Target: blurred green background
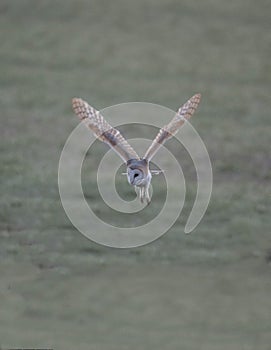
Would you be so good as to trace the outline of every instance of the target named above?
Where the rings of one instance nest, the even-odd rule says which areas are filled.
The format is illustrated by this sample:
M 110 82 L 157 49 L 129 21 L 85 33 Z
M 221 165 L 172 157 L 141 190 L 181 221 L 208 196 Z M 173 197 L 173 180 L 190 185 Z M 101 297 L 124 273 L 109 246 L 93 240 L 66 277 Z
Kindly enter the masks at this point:
M 0 0 L 1 64 L 0 69 L 1 137 L 0 260 L 0 347 L 51 347 L 56 349 L 135 350 L 165 349 L 238 350 L 271 349 L 271 297 L 270 177 L 271 159 L 270 155 L 271 19 L 271 2 L 267 0 L 237 0 L 233 1 L 211 0 L 151 0 L 145 1 L 65 0 Z M 210 206 L 202 222 L 191 235 L 184 235 L 183 228 L 194 198 L 192 189 L 183 216 L 163 238 L 142 248 L 123 250 L 105 248 L 89 241 L 76 231 L 66 217 L 60 202 L 57 185 L 58 160 L 66 139 L 78 122 L 71 109 L 71 98 L 78 95 L 99 109 L 127 101 L 143 101 L 156 103 L 175 109 L 196 92 L 201 92 L 203 97 L 199 110 L 192 122 L 206 144 L 213 164 L 214 186 Z M 100 158 L 98 152 L 87 157 L 90 184 L 93 173 L 90 157 Z M 195 179 L 187 183 L 192 188 L 196 186 Z M 93 195 L 93 200 L 99 207 L 99 199 Z

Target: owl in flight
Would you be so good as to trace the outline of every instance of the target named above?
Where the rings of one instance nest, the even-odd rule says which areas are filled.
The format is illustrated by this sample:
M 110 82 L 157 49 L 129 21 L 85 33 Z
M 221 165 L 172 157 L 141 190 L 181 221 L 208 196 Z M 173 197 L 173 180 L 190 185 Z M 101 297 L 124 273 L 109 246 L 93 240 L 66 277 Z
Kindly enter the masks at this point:
M 157 135 L 143 157 L 141 159 L 131 146 L 118 130 L 112 127 L 99 112 L 92 107 L 86 102 L 80 98 L 73 98 L 72 102 L 73 110 L 80 120 L 85 122 L 86 126 L 90 128 L 97 138 L 110 146 L 122 159 L 126 163 L 127 169 L 127 178 L 130 185 L 134 186 L 138 193 L 142 203 L 145 201 L 149 204 L 151 200 L 149 193 L 149 188 L 153 174 L 160 173 L 149 169 L 149 162 L 156 153 L 162 144 L 175 135 L 180 128 L 194 113 L 200 101 L 201 95 L 197 94 L 192 97 L 181 107 L 179 109 L 174 117 L 168 124 L 161 128 Z

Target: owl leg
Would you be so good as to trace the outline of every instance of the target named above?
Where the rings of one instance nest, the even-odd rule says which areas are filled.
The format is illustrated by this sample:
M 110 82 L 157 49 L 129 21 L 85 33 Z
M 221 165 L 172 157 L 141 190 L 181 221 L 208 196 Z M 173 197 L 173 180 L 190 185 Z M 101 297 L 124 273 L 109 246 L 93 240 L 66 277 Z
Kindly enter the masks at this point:
M 135 190 L 140 199 L 141 203 L 144 203 L 144 200 L 146 200 L 147 204 L 150 204 L 151 200 L 149 193 L 149 188 L 147 187 L 136 187 L 135 185 Z
M 135 186 L 135 191 L 141 202 L 142 204 L 144 200 L 144 194 L 143 189 L 144 188 Z
M 149 187 L 147 186 L 143 188 L 144 194 L 144 198 L 145 198 L 148 205 L 150 204 L 151 200 L 149 193 Z
M 144 201 L 144 187 L 140 187 L 140 200 L 142 204 Z

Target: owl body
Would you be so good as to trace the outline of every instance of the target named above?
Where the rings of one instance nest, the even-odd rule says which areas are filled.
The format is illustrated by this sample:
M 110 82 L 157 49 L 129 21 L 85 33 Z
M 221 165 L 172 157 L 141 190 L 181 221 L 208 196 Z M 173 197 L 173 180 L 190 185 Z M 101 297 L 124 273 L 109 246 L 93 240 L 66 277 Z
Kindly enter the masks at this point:
M 131 159 L 127 161 L 127 175 L 128 183 L 133 186 L 134 186 L 139 195 L 141 202 L 143 202 L 145 198 L 148 204 L 150 201 L 149 188 L 151 181 L 152 177 L 151 172 L 149 168 L 149 162 L 145 159 Z
M 197 94 L 191 98 L 181 107 L 179 109 L 173 119 L 168 124 L 161 128 L 159 132 L 146 152 L 143 158 L 140 158 L 124 137 L 120 133 L 117 129 L 113 128 L 103 117 L 100 113 L 92 107 L 86 102 L 79 98 L 74 98 L 72 102 L 74 111 L 79 118 L 86 123 L 87 127 L 91 129 L 98 139 L 108 144 L 122 159 L 126 163 L 127 169 L 127 178 L 130 185 L 134 186 L 143 204 L 145 199 L 148 205 L 151 201 L 149 193 L 149 188 L 153 174 L 158 174 L 160 171 L 151 171 L 149 168 L 149 162 L 156 153 L 162 144 L 175 135 L 180 128 L 194 113 L 200 101 L 201 95 Z

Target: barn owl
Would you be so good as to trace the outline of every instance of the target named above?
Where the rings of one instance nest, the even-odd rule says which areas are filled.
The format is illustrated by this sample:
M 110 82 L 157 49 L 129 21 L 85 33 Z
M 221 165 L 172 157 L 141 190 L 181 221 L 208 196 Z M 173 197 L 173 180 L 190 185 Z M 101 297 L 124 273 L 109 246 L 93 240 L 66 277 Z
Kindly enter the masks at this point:
M 80 120 L 85 122 L 86 126 L 91 129 L 97 138 L 110 146 L 122 159 L 126 163 L 127 169 L 126 173 L 129 184 L 135 187 L 136 191 L 139 195 L 140 200 L 143 204 L 145 200 L 149 204 L 151 200 L 149 193 L 149 188 L 153 174 L 160 173 L 149 169 L 149 162 L 156 153 L 162 144 L 175 135 L 180 128 L 194 113 L 200 101 L 201 96 L 200 94 L 196 94 L 187 101 L 183 106 L 179 108 L 176 114 L 168 124 L 161 128 L 157 135 L 143 157 L 141 159 L 131 146 L 118 130 L 112 127 L 99 112 L 92 107 L 86 102 L 80 98 L 73 98 L 72 101 L 73 110 Z

